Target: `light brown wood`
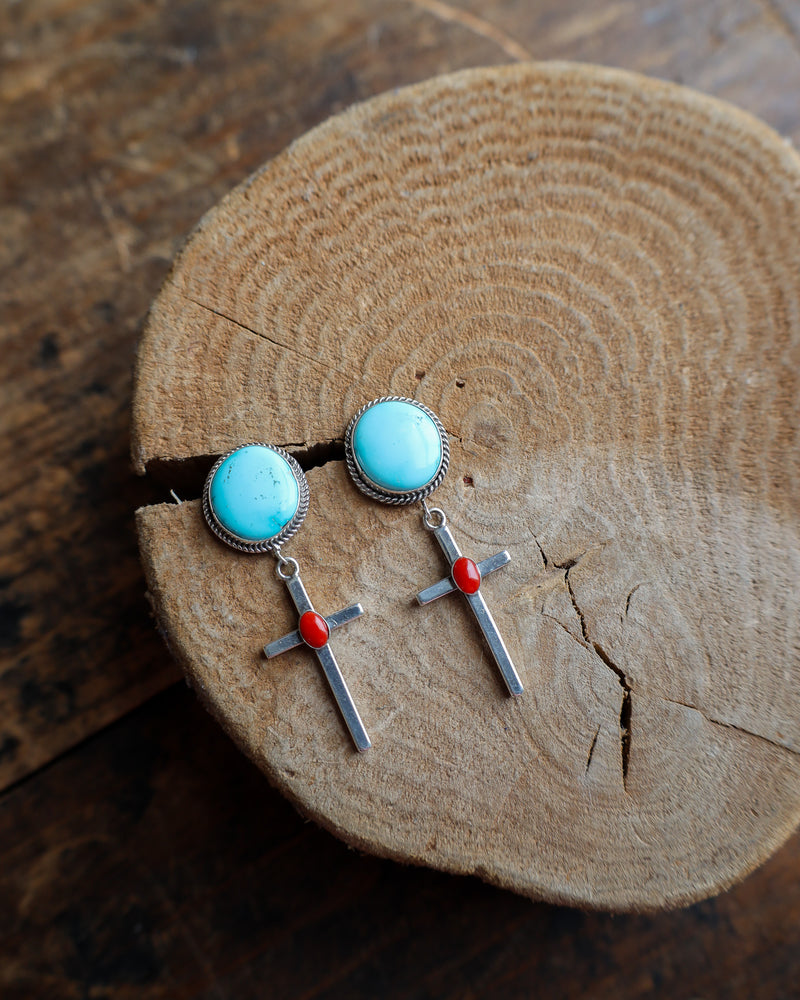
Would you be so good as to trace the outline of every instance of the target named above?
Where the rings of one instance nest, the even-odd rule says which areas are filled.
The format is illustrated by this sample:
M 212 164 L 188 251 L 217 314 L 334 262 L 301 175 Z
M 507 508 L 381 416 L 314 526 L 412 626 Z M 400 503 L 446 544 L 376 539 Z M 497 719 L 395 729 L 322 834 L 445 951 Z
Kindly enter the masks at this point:
M 800 366 L 800 162 L 792 149 L 758 120 L 696 93 L 628 74 L 569 64 L 529 64 L 455 74 L 373 99 L 316 128 L 233 192 L 197 227 L 154 306 L 140 349 L 134 414 L 136 468 L 218 454 L 247 440 L 264 439 L 329 461 L 309 471 L 313 510 L 286 552 L 299 559 L 313 600 L 325 614 L 360 599 L 368 615 L 335 635 L 337 654 L 375 745 L 365 756 L 354 754 L 313 658 L 299 650 L 267 664 L 260 646 L 295 626 L 270 558 L 241 556 L 219 544 L 204 526 L 197 501 L 143 508 L 137 516 L 144 564 L 159 623 L 195 689 L 237 742 L 301 809 L 350 843 L 379 854 L 481 877 L 535 897 L 618 910 L 674 906 L 715 893 L 749 873 L 785 839 L 800 819 L 800 592 L 798 381 Z M 508 546 L 513 562 L 484 586 L 526 686 L 522 699 L 507 699 L 467 611 L 455 597 L 418 609 L 413 594 L 443 574 L 442 559 L 413 510 L 388 510 L 365 499 L 348 481 L 335 443 L 358 405 L 387 391 L 416 396 L 439 412 L 452 438 L 451 471 L 435 498 L 475 559 Z

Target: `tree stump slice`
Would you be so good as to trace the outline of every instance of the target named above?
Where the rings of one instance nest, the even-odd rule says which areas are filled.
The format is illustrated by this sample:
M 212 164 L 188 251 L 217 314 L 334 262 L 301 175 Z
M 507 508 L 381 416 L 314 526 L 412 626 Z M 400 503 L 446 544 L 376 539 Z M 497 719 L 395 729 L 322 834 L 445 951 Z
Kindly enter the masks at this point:
M 240 555 L 219 543 L 204 524 L 198 499 L 138 511 L 141 550 L 157 620 L 192 685 L 237 743 L 302 811 L 358 849 L 481 878 L 532 897 L 616 911 L 677 906 L 715 893 L 743 878 L 785 841 L 800 817 L 800 422 L 798 416 L 800 357 L 800 160 L 779 136 L 747 114 L 691 91 L 618 71 L 567 64 L 521 64 L 444 76 L 366 101 L 312 130 L 231 193 L 196 227 L 152 309 L 139 353 L 133 436 L 135 468 L 171 472 L 254 439 L 281 444 L 310 466 L 311 513 L 286 552 L 299 560 L 312 600 L 326 614 L 360 600 L 367 615 L 335 635 L 336 653 L 374 744 L 367 754 L 355 754 L 314 657 L 300 649 L 265 662 L 262 645 L 295 627 L 295 613 L 270 557 Z M 452 596 L 420 609 L 414 594 L 444 575 L 443 561 L 416 508 L 388 509 L 363 497 L 348 480 L 340 446 L 348 419 L 363 402 L 384 394 L 415 396 L 438 412 L 451 437 L 451 470 L 436 495 L 465 551 L 478 560 L 507 547 L 513 560 L 483 586 L 526 688 L 521 699 L 508 698 L 464 602 Z

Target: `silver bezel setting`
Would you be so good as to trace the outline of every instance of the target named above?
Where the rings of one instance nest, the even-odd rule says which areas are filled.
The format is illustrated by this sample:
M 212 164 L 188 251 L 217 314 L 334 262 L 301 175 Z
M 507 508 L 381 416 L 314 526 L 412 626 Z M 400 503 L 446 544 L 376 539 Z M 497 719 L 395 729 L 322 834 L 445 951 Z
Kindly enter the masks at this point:
M 449 441 L 445 428 L 435 413 L 429 408 L 417 400 L 406 397 L 392 396 L 383 396 L 370 401 L 360 408 L 350 421 L 345 434 L 345 454 L 348 471 L 358 489 L 370 498 L 389 505 L 407 505 L 423 500 L 433 493 L 441 484 L 448 470 L 450 455 Z M 442 452 L 441 460 L 435 476 L 423 487 L 414 491 L 394 492 L 381 488 L 367 477 L 356 460 L 352 442 L 353 434 L 358 421 L 365 412 L 377 404 L 394 401 L 408 403 L 417 407 L 432 419 L 440 436 Z
M 309 506 L 309 487 L 304 472 L 296 460 L 286 451 L 280 447 L 259 441 L 254 441 L 234 448 L 219 457 L 207 475 L 202 493 L 202 508 L 205 519 L 212 532 L 222 541 L 238 551 L 248 553 L 267 553 L 278 554 L 281 546 L 297 532 L 306 517 Z M 235 535 L 226 529 L 218 519 L 210 500 L 210 487 L 217 470 L 230 456 L 244 448 L 254 446 L 264 447 L 274 452 L 286 460 L 297 483 L 299 492 L 298 505 L 293 517 L 276 535 L 256 541 L 245 539 Z

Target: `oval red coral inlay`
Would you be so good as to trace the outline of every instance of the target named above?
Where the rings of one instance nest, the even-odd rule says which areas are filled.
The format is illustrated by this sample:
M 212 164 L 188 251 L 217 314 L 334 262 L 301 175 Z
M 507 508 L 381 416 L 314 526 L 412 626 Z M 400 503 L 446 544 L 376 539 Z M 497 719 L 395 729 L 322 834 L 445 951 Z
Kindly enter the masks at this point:
M 328 624 L 322 616 L 313 611 L 307 611 L 300 617 L 299 626 L 300 634 L 305 643 L 313 649 L 319 649 L 326 645 L 329 639 L 330 631 Z
M 474 594 L 479 590 L 481 581 L 481 576 L 479 568 L 473 560 L 465 557 L 459 557 L 453 565 L 452 570 L 452 576 L 455 583 L 459 590 L 466 594 Z

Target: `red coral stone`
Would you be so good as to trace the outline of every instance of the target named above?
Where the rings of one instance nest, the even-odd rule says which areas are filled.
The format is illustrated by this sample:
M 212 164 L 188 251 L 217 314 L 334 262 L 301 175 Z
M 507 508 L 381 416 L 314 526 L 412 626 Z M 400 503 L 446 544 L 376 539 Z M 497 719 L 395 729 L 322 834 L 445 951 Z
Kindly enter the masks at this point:
M 481 581 L 481 576 L 479 568 L 473 560 L 465 557 L 459 557 L 453 565 L 452 570 L 452 576 L 455 583 L 459 590 L 466 594 L 474 594 L 479 590 Z
M 301 637 L 307 645 L 314 649 L 319 649 L 326 645 L 329 639 L 330 631 L 328 624 L 322 616 L 313 611 L 305 611 L 299 621 L 299 629 Z

